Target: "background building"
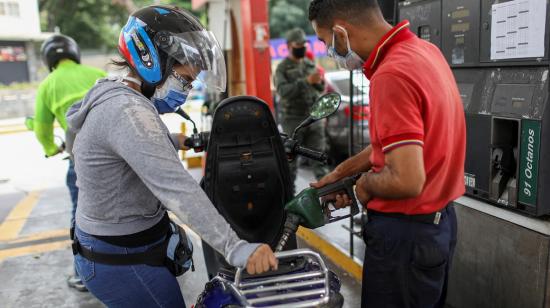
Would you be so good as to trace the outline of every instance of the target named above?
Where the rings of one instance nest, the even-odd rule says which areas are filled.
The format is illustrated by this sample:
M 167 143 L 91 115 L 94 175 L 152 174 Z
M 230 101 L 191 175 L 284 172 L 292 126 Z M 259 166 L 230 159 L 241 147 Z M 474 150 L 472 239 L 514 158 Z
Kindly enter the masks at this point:
M 41 32 L 40 27 L 38 4 L 36 0 L 20 0 L 14 1 L 0 0 L 0 84 L 9 84 L 15 82 L 23 82 L 34 81 L 37 79 L 36 75 L 37 61 L 41 60 L 36 58 L 35 51 L 37 43 L 45 39 L 50 34 Z

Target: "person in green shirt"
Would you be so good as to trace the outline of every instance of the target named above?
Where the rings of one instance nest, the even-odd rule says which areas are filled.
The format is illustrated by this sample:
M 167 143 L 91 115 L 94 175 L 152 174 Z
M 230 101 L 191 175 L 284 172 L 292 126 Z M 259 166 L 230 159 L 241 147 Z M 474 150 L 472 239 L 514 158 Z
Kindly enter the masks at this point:
M 66 114 L 67 110 L 75 103 L 83 98 L 89 90 L 95 83 L 97 79 L 105 77 L 107 73 L 98 69 L 80 64 L 80 50 L 76 42 L 70 37 L 58 33 L 49 38 L 42 44 L 41 51 L 43 61 L 48 67 L 51 73 L 43 80 L 38 89 L 36 100 L 33 129 L 37 138 L 44 150 L 46 157 L 51 157 L 64 151 L 63 146 L 56 145 L 54 141 L 54 121 L 58 122 L 63 129 L 67 131 Z M 72 204 L 71 231 L 74 224 L 74 219 L 77 205 L 78 191 L 76 184 L 76 175 L 73 161 L 69 159 L 69 166 L 66 181 L 70 194 Z M 69 277 L 68 282 L 69 286 L 81 291 L 86 291 L 85 287 L 75 270 L 75 275 Z

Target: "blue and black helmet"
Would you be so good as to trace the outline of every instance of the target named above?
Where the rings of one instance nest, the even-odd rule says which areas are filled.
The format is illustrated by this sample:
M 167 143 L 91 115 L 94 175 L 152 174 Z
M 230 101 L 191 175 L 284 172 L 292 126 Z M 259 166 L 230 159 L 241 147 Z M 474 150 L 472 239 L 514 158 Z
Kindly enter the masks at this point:
M 207 86 L 212 86 L 221 91 L 225 90 L 226 78 L 225 63 L 221 49 L 213 34 L 205 29 L 196 17 L 187 11 L 176 7 L 155 5 L 143 8 L 133 13 L 129 18 L 127 23 L 123 28 L 120 34 L 118 48 L 121 55 L 126 61 L 130 67 L 142 80 L 147 87 L 153 88 L 163 83 L 170 74 L 175 63 L 193 66 L 196 77 Z

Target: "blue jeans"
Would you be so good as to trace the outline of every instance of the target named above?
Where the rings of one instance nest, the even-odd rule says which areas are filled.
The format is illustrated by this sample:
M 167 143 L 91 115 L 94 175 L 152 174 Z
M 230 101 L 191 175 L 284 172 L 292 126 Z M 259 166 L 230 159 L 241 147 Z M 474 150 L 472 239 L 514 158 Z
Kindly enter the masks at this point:
M 108 265 L 90 261 L 77 254 L 75 258 L 75 263 L 81 278 L 88 290 L 104 304 L 108 307 L 185 307 L 185 303 L 176 278 L 164 267 L 156 267 L 145 265 Z M 111 254 L 129 254 L 142 252 L 164 240 L 163 239 L 145 246 L 130 248 L 112 245 L 82 231 L 76 226 L 75 234 L 81 245 L 93 251 Z
M 457 223 L 454 208 L 451 204 L 443 211 L 439 225 L 429 224 L 401 218 L 373 215 L 369 215 L 369 219 L 363 229 L 363 236 L 366 246 L 363 268 L 362 299 L 362 307 L 428 308 L 433 307 L 443 308 L 445 303 L 449 272 L 457 238 Z
M 78 194 L 78 188 L 76 185 L 77 176 L 74 167 L 74 162 L 71 160 L 69 160 L 69 166 L 66 178 L 66 184 L 69 190 L 71 200 L 72 204 L 71 227 L 71 228 L 74 227 L 76 210 L 77 206 Z

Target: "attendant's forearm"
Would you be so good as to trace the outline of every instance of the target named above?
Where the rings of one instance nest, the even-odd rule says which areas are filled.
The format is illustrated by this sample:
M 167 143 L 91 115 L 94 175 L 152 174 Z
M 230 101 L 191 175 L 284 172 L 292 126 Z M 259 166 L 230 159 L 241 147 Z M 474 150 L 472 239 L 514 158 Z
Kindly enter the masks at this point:
M 383 199 L 406 199 L 415 197 L 420 194 L 421 191 L 413 190 L 404 178 L 407 175 L 400 174 L 387 165 L 378 173 L 371 172 L 367 173 L 365 181 L 362 181 L 363 189 L 368 192 L 371 197 L 375 197 Z
M 334 172 L 335 172 L 342 177 L 352 176 L 359 173 L 368 171 L 372 168 L 372 164 L 370 161 L 370 157 L 372 152 L 372 148 L 369 144 L 369 146 L 359 153 L 349 158 L 335 168 Z

